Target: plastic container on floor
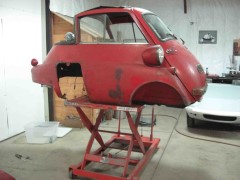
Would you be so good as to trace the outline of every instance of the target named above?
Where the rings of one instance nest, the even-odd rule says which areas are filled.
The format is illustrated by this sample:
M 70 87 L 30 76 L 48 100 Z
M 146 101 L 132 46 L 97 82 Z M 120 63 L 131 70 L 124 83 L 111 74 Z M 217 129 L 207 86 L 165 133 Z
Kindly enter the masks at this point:
M 52 143 L 56 140 L 57 136 L 57 132 L 59 124 L 59 122 L 34 122 L 27 124 L 25 127 L 25 132 L 26 138 L 28 143 L 34 143 L 41 144 L 48 143 Z

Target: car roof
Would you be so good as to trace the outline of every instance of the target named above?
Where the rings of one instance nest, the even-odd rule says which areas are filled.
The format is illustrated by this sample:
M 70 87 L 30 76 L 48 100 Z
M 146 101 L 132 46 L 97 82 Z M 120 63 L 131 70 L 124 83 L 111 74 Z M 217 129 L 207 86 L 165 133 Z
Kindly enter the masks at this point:
M 79 13 L 75 16 L 78 16 L 85 15 L 97 13 L 118 12 L 127 12 L 132 11 L 130 12 L 137 11 L 141 13 L 150 12 L 149 10 L 148 12 L 148 10 L 136 7 L 126 6 L 100 6 L 98 7 L 97 7 L 90 9 L 87 10 Z
M 133 8 L 130 6 L 97 6 L 99 7 L 92 8 L 85 11 L 84 12 L 98 9 L 102 9 L 113 8 Z

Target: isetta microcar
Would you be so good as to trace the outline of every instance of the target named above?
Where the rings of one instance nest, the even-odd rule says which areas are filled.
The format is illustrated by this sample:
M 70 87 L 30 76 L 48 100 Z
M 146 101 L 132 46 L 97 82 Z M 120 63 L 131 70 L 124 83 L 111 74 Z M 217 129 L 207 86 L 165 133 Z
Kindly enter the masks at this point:
M 123 7 L 98 7 L 78 14 L 74 17 L 75 29 L 75 35 L 69 34 L 66 36 L 66 40 L 54 45 L 42 65 L 38 65 L 37 59 L 32 59 L 32 80 L 37 83 L 53 87 L 57 95 L 62 98 L 64 97 L 59 86 L 59 79 L 65 77 L 82 77 L 85 85 L 88 96 L 91 102 L 96 103 L 130 106 L 134 104 L 153 104 L 184 107 L 200 100 L 207 88 L 206 77 L 205 73 L 201 65 L 198 61 L 184 45 L 169 29 L 158 16 L 151 12 L 141 8 Z M 86 32 L 91 35 L 86 36 Z

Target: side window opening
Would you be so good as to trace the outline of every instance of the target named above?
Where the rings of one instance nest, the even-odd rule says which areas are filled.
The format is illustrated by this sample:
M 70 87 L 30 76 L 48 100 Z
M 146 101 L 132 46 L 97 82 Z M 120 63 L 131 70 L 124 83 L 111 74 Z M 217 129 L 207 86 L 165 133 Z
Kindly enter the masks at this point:
M 127 13 L 109 13 L 105 14 L 101 14 L 93 15 L 81 18 L 79 21 L 80 25 L 80 42 L 83 43 L 147 43 L 147 41 L 135 22 L 134 21 L 131 16 Z M 87 36 L 83 33 L 85 32 L 89 33 L 88 34 L 88 38 L 86 38 Z M 90 38 L 89 36 L 90 33 Z

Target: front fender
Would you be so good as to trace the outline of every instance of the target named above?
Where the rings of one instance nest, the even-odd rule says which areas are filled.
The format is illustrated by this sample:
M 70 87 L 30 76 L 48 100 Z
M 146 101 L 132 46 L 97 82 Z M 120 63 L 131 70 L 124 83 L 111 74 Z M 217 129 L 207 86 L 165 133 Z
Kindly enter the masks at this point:
M 193 99 L 189 99 L 186 93 L 187 93 L 183 86 L 176 84 L 173 85 L 165 81 L 154 81 L 150 82 L 144 82 L 146 83 L 140 85 L 135 89 L 131 95 L 131 104 L 139 104 L 137 103 L 144 104 L 142 103 L 150 104 L 148 103 L 161 105 L 163 104 L 169 106 L 180 107 L 184 107 L 192 103 Z

